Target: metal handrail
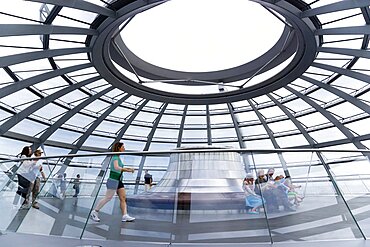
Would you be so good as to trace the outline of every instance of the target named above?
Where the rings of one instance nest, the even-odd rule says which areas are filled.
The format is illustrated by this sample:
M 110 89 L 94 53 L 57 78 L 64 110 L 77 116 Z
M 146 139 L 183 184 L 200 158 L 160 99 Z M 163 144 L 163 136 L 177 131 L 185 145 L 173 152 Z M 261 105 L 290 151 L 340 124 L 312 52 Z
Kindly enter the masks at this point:
M 319 148 L 310 148 L 304 149 L 300 148 L 276 149 L 253 149 L 217 148 L 199 148 L 201 149 L 196 148 L 192 149 L 181 149 L 177 150 L 157 151 L 136 151 L 114 152 L 107 152 L 84 154 L 77 154 L 57 155 L 45 156 L 37 157 L 39 159 L 44 159 L 59 158 L 63 157 L 65 158 L 86 157 L 99 156 L 122 155 L 134 155 L 149 156 L 168 155 L 178 153 L 205 153 L 226 152 L 249 153 L 279 153 L 306 152 L 320 152 L 343 153 L 369 153 L 370 155 L 370 150 L 366 149 L 341 149 Z M 2 163 L 14 162 L 26 160 L 32 160 L 36 157 L 28 157 L 29 158 L 19 158 L 0 161 L 0 165 Z

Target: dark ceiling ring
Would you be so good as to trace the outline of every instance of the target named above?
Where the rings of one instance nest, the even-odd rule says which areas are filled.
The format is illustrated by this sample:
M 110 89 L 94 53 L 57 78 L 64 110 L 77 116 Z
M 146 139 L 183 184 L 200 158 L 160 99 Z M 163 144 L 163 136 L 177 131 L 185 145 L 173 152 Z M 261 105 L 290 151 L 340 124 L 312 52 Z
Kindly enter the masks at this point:
M 314 31 L 319 24 L 308 18 L 302 19 L 298 16 L 302 11 L 302 6 L 298 7 L 286 1 L 280 1 L 274 4 L 266 0 L 253 0 L 264 6 L 277 12 L 284 17 L 294 30 L 294 38 L 290 45 L 297 44 L 294 46 L 295 54 L 291 62 L 280 72 L 264 81 L 249 87 L 238 90 L 209 94 L 196 95 L 175 93 L 162 91 L 144 86 L 124 76 L 115 66 L 112 60 L 116 55 L 112 50 L 112 38 L 118 31 L 119 26 L 127 19 L 137 14 L 153 7 L 164 1 L 134 1 L 128 4 L 122 6 L 118 9 L 116 18 L 107 18 L 98 23 L 94 23 L 95 27 L 99 32 L 98 36 L 92 37 L 89 43 L 92 47 L 92 51 L 90 55 L 92 62 L 99 73 L 110 83 L 128 93 L 152 100 L 180 104 L 216 104 L 243 100 L 259 96 L 280 88 L 288 84 L 296 79 L 307 70 L 315 58 L 319 40 L 314 36 Z M 237 73 L 231 73 L 234 68 L 227 70 L 199 73 L 189 73 L 195 78 L 204 78 L 202 77 L 195 77 L 200 75 L 207 76 L 213 76 L 212 81 L 220 81 L 224 78 L 237 78 L 253 72 L 259 64 L 253 63 L 248 63 L 237 67 L 242 67 L 243 69 Z M 188 72 L 181 72 L 160 68 L 152 65 L 148 67 L 145 61 L 138 58 L 140 63 L 134 63 L 139 72 L 137 73 L 147 73 L 147 77 L 171 79 L 176 79 L 179 74 Z M 277 45 L 256 60 L 262 61 L 276 54 Z M 290 54 L 292 47 L 291 45 L 284 54 Z M 275 65 L 282 63 L 277 60 Z M 162 73 L 157 73 L 159 68 Z M 285 58 L 282 55 L 280 59 Z M 144 62 L 144 67 L 141 63 Z
M 128 71 L 132 71 L 130 66 L 133 66 L 135 70 L 139 75 L 152 80 L 180 80 L 185 78 L 189 80 L 201 80 L 206 81 L 227 83 L 247 79 L 255 74 L 259 74 L 269 70 L 277 66 L 294 54 L 297 46 L 297 39 L 295 33 L 291 34 L 290 29 L 286 27 L 278 41 L 269 51 L 257 58 L 242 65 L 227 69 L 207 72 L 188 72 L 178 71 L 162 68 L 149 63 L 136 56 L 125 44 L 120 35 L 115 40 L 115 45 L 111 42 L 110 52 L 112 60 Z M 286 45 L 284 52 L 280 53 L 281 48 L 287 39 L 289 39 Z M 117 45 L 126 56 L 127 60 L 119 53 Z M 192 83 L 191 81 L 182 84 L 186 85 L 197 85 L 196 82 Z M 272 61 L 260 71 L 258 71 L 259 69 L 270 61 Z M 177 82 L 176 84 L 181 84 L 181 82 Z M 127 59 L 130 63 L 128 65 Z

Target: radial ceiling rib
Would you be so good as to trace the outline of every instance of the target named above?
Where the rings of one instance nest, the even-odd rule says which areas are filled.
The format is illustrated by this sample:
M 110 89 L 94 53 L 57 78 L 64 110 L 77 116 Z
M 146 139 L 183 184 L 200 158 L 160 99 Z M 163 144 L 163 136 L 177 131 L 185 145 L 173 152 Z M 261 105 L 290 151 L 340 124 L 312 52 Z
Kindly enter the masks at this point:
M 150 100 L 146 100 L 139 105 L 139 106 L 133 113 L 124 125 L 120 130 L 115 139 L 109 147 L 109 150 L 112 150 L 111 149 L 114 144 L 115 143 L 121 141 L 122 137 L 135 118 L 136 118 L 138 114 L 144 107 L 149 101 Z M 110 161 L 111 157 L 107 156 L 104 160 L 102 164 L 101 172 L 99 173 L 97 177 L 102 177 L 104 173 L 103 173 L 106 169 L 106 168 L 109 164 L 108 160 L 109 161 Z
M 295 125 L 298 129 L 303 135 L 310 145 L 312 148 L 315 144 L 315 142 L 313 138 L 311 137 L 303 126 L 293 115 L 287 108 L 276 99 L 272 96 L 269 94 L 266 95 L 284 112 L 284 113 Z
M 69 48 L 50 50 L 46 50 L 31 52 L 12 55 L 1 57 L 0 58 L 0 67 L 4 67 L 12 65 L 36 60 L 41 59 L 67 55 L 83 53 L 86 53 L 91 51 L 91 47 L 85 47 L 81 48 Z
M 84 101 L 70 110 L 68 111 L 44 132 L 38 139 L 38 143 L 35 143 L 33 148 L 36 149 L 38 148 L 40 144 L 44 143 L 51 135 L 67 121 L 73 116 L 78 113 L 85 107 L 97 99 L 114 89 L 114 88 L 115 87 L 111 86 L 90 97 L 89 97 Z
M 357 26 L 341 27 L 337 28 L 319 29 L 315 30 L 315 35 L 359 35 L 370 34 L 370 25 L 366 25 L 362 26 Z
M 330 65 L 318 63 L 312 63 L 312 66 L 318 68 L 331 71 L 335 73 L 336 73 L 350 77 L 367 83 L 370 83 L 370 76 L 357 72 L 353 71 L 348 69 L 340 68 Z
M 79 139 L 76 145 L 77 149 L 79 149 L 83 144 L 96 128 L 100 125 L 102 121 L 106 119 L 111 112 L 113 111 L 119 106 L 126 100 L 130 97 L 130 95 L 126 95 L 120 99 L 112 105 L 102 114 L 101 114 L 85 132 Z
M 149 101 L 147 98 L 146 100 L 139 105 L 137 109 L 135 109 L 135 110 L 126 122 L 123 127 L 124 128 L 121 128 L 115 140 L 112 144 L 111 146 L 116 142 L 120 141 L 127 130 L 134 120 L 144 107 Z
M 309 82 L 326 90 L 351 103 L 359 108 L 365 112 L 370 115 L 370 106 L 358 99 L 334 87 L 328 84 L 320 82 L 316 80 L 303 75 L 300 78 Z
M 346 137 L 347 138 L 352 141 L 355 146 L 359 149 L 368 149 L 363 144 L 358 141 L 354 141 L 354 137 L 355 137 L 349 129 L 345 127 L 342 123 L 331 114 L 315 102 L 308 97 L 308 96 L 303 94 L 288 86 L 285 87 L 285 88 L 300 98 L 308 104 L 310 105 L 323 115 L 330 122 L 343 133 Z
M 245 144 L 244 144 L 242 136 L 237 119 L 236 115 L 235 115 L 233 107 L 231 103 L 227 103 L 227 106 L 232 119 L 233 125 L 236 132 L 237 137 L 240 149 L 241 148 L 245 148 Z
M 366 6 L 370 5 L 370 0 L 355 0 L 357 1 L 351 0 L 343 0 L 338 2 L 319 7 L 311 9 L 309 9 L 301 13 L 301 18 L 309 17 L 322 14 L 330 13 L 339 11 L 352 9 L 357 8 L 368 7 Z
M 270 139 L 275 149 L 280 149 L 280 147 L 277 142 L 273 134 L 273 132 L 269 127 L 266 122 L 263 116 L 258 110 L 256 106 L 254 105 L 252 101 L 248 99 L 248 102 L 256 114 L 258 118 L 262 124 Z M 286 176 L 289 175 L 288 167 L 287 167 L 285 159 L 283 157 L 282 153 L 277 153 L 281 164 L 283 169 Z
M 284 112 L 299 130 L 308 142 L 309 143 L 311 148 L 314 148 L 316 144 L 315 140 L 311 137 L 303 126 L 293 115 L 287 108 L 271 95 L 269 94 L 266 95 Z M 317 155 L 323 165 L 327 166 L 327 164 L 325 161 L 325 160 L 320 152 L 316 152 Z
M 104 119 L 108 117 L 108 115 L 126 100 L 130 97 L 130 95 L 126 95 L 117 101 L 113 104 L 102 114 L 94 121 L 84 133 L 78 140 L 75 146 L 69 153 L 70 154 L 75 154 L 79 151 L 83 144 L 89 137 L 92 133 L 101 123 Z M 69 165 L 72 159 L 73 158 L 69 158 L 65 160 L 64 165 L 67 166 Z
M 56 5 L 58 6 L 69 7 L 75 9 L 83 10 L 84 11 L 91 12 L 111 17 L 115 17 L 115 13 L 114 11 L 103 6 L 100 6 L 86 1 L 80 0 L 27 0 L 25 1 L 37 2 Z
M 42 74 L 23 80 L 17 82 L 13 84 L 1 88 L 0 93 L 0 99 L 11 94 L 28 87 L 38 83 L 44 81 L 51 79 L 55 77 L 70 73 L 76 71 L 92 67 L 92 63 L 84 63 L 86 64 L 81 64 L 61 69 L 55 70 Z
M 346 55 L 350 56 L 359 57 L 370 59 L 370 52 L 366 50 L 353 49 L 343 48 L 336 48 L 322 47 L 318 47 L 318 51 L 320 52 L 336 54 Z
M 147 138 L 147 140 L 144 148 L 143 151 L 148 151 L 152 141 L 154 134 L 163 115 L 168 105 L 168 103 L 164 103 L 162 106 L 161 110 L 158 115 L 154 122 L 151 130 Z M 135 184 L 134 194 L 137 194 L 140 180 L 142 172 L 146 158 L 146 156 L 142 156 L 141 159 L 138 169 L 137 175 L 136 179 Z
M 14 36 L 33 35 L 59 34 L 64 34 L 69 35 L 67 34 L 80 35 L 98 35 L 98 31 L 93 29 L 80 28 L 76 27 L 60 26 L 47 25 L 29 24 L 0 24 L 0 37 Z
M 239 145 L 240 148 L 246 148 L 246 144 L 243 142 L 243 138 L 239 125 L 237 116 L 235 114 L 233 106 L 231 103 L 227 103 L 228 110 L 230 114 L 233 124 L 235 130 Z M 242 154 L 242 158 L 246 172 L 249 173 L 251 172 L 252 167 L 249 160 L 250 153 L 245 153 L 247 154 Z
M 183 134 L 185 122 L 187 112 L 188 108 L 188 105 L 185 105 L 184 108 L 182 116 L 180 125 L 179 130 L 177 141 L 177 148 L 181 147 L 181 142 Z
M 209 105 L 206 105 L 206 118 L 207 134 L 207 143 L 208 145 L 212 145 L 212 136 L 211 129 L 210 114 Z
M 65 88 L 58 91 L 57 92 L 46 97 L 41 99 L 35 103 L 26 108 L 20 112 L 14 115 L 0 126 L 0 135 L 4 134 L 4 133 L 10 129 L 15 125 L 44 106 L 52 102 L 62 96 L 82 87 L 83 86 L 101 79 L 101 78 L 102 77 L 99 76 L 92 78 L 86 80 L 79 83 L 68 86 Z

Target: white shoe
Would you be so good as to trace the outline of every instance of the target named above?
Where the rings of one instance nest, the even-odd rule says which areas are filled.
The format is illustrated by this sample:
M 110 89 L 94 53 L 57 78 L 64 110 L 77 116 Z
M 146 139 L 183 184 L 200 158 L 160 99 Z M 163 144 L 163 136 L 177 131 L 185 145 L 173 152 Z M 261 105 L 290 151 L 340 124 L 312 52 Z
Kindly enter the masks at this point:
M 130 216 L 127 214 L 125 215 L 123 215 L 122 218 L 122 222 L 131 222 L 135 220 L 135 218 Z
M 26 204 L 22 204 L 20 208 L 21 209 L 30 209 L 31 205 L 30 207 L 30 204 L 24 203 Z
M 93 221 L 100 222 L 100 220 L 98 216 L 98 212 L 94 210 L 93 210 L 90 215 L 90 216 Z

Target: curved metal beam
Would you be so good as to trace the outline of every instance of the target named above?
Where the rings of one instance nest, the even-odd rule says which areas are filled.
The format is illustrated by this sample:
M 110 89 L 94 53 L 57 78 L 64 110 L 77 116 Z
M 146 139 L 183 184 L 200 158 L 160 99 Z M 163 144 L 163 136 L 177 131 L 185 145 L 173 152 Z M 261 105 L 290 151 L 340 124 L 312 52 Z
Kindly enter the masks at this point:
M 182 139 L 184 128 L 185 121 L 188 107 L 188 105 L 185 105 L 181 121 L 178 135 L 177 144 L 177 148 L 181 147 Z
M 336 54 L 348 55 L 349 56 L 360 57 L 370 59 L 370 52 L 366 50 L 351 49 L 343 48 L 336 48 L 322 47 L 318 47 L 318 51 L 320 52 Z
M 109 151 L 114 144 L 114 143 L 119 142 L 122 138 L 124 134 L 133 121 L 137 116 L 138 114 L 149 101 L 150 100 L 145 100 L 133 113 L 120 130 L 115 139 L 109 147 Z M 111 157 L 107 156 L 102 163 L 102 167 L 100 172 L 97 177 L 97 180 L 98 178 L 103 176 L 104 172 L 109 164 L 110 158 Z
M 228 106 L 229 113 L 232 119 L 233 125 L 235 130 L 239 145 L 240 148 L 246 148 L 246 146 L 244 142 L 243 143 L 243 138 L 241 132 L 238 121 L 237 116 L 235 115 L 233 106 L 231 103 L 227 103 L 227 108 Z M 243 153 L 242 156 L 242 158 L 245 169 L 246 172 L 249 173 L 251 172 L 251 165 L 249 159 L 250 153 Z
M 357 72 L 353 71 L 348 69 L 340 68 L 330 65 L 318 63 L 312 63 L 312 66 L 318 68 L 326 70 L 343 75 L 345 75 L 361 81 L 368 83 L 370 83 L 370 76 Z
M 227 106 L 232 119 L 233 125 L 236 132 L 237 137 L 240 149 L 241 148 L 246 148 L 245 143 L 243 141 L 242 135 L 240 129 L 237 119 L 236 115 L 235 115 L 233 107 L 231 103 L 227 103 Z
M 370 107 L 369 105 L 354 97 L 330 85 L 325 83 L 320 82 L 314 79 L 302 75 L 300 78 L 328 91 L 347 101 L 351 103 L 370 115 Z
M 207 143 L 208 145 L 212 145 L 212 138 L 211 127 L 210 118 L 209 105 L 206 105 L 206 117 L 207 133 Z
M 279 101 L 269 94 L 266 95 L 275 103 L 275 105 L 279 107 L 283 112 L 294 124 L 297 128 L 303 135 L 310 145 L 312 148 L 316 142 L 314 140 L 308 133 L 301 123 L 297 120 L 289 110 L 282 104 Z
M 120 99 L 113 104 L 102 114 L 95 120 L 85 132 L 78 140 L 75 146 L 69 153 L 70 154 L 76 154 L 80 149 L 83 144 L 92 133 L 101 123 L 108 115 L 126 100 L 130 97 L 130 95 L 126 95 Z M 64 166 L 68 166 L 72 160 L 73 159 L 66 159 L 64 162 Z
M 38 138 L 38 142 L 33 145 L 33 149 L 37 149 L 41 143 L 43 143 L 61 126 L 70 118 L 92 102 L 97 99 L 114 89 L 114 88 L 115 87 L 111 86 L 107 88 L 94 95 L 93 95 L 82 102 L 69 111 L 67 112 L 52 125 Z
M 57 34 L 63 34 L 86 35 L 98 35 L 98 31 L 93 29 L 81 28 L 76 27 L 60 26 L 47 25 L 31 24 L 0 24 L 0 37 L 15 36 L 34 35 Z
M 314 33 L 316 35 L 359 35 L 370 34 L 370 25 L 365 25 L 363 26 L 359 26 L 341 27 L 337 28 L 319 29 L 315 30 Z
M 44 106 L 52 102 L 62 96 L 70 92 L 88 84 L 96 81 L 102 78 L 98 76 L 86 80 L 76 84 L 70 85 L 65 88 L 58 91 L 57 92 L 47 96 L 47 97 L 41 99 L 37 102 L 29 106 L 20 112 L 14 115 L 9 119 L 7 121 L 0 125 L 0 135 L 4 134 L 6 132 L 19 122 L 26 118 L 30 115 Z
M 59 6 L 68 7 L 94 13 L 100 14 L 105 16 L 114 17 L 115 17 L 115 12 L 112 10 L 105 7 L 94 4 L 86 1 L 80 0 L 67 0 L 69 1 L 63 0 L 27 0 L 25 1 L 37 2 L 56 5 Z
M 354 136 L 351 131 L 347 128 L 336 118 L 331 114 L 315 102 L 308 97 L 308 96 L 303 94 L 288 86 L 285 87 L 285 88 L 300 98 L 308 104 L 310 105 L 323 115 L 326 118 L 337 128 L 350 140 L 354 140 Z M 353 141 L 352 143 L 359 149 L 366 149 L 368 148 L 358 141 Z
M 163 116 L 164 112 L 168 105 L 168 103 L 164 103 L 162 106 L 162 108 L 154 122 L 151 130 L 147 138 L 147 140 L 144 148 L 143 151 L 148 151 L 150 146 L 155 132 L 157 128 L 161 118 Z M 137 177 L 136 178 L 135 185 L 134 194 L 137 194 L 141 176 L 144 165 L 146 158 L 146 156 L 142 156 L 141 159 L 138 169 Z
M 251 100 L 247 99 L 248 102 L 256 114 L 261 123 L 265 129 L 274 147 L 280 149 L 280 147 L 277 142 L 273 134 L 273 132 L 268 126 L 265 120 L 262 115 L 258 110 Z M 277 153 L 281 164 L 285 174 L 287 177 L 289 174 L 289 172 L 287 167 L 286 162 L 281 153 Z
M 149 101 L 148 99 L 141 104 L 139 106 L 132 114 L 130 117 L 121 129 L 117 135 L 116 139 L 115 140 L 112 144 L 111 146 L 116 142 L 120 141 L 127 130 L 139 113 Z
M 0 99 L 25 88 L 46 80 L 52 79 L 52 78 L 79 70 L 85 69 L 90 67 L 93 65 L 90 63 L 84 63 L 86 64 L 81 64 L 61 69 L 55 70 L 42 74 L 23 80 L 17 82 L 13 84 L 1 88 L 0 93 Z
M 4 67 L 16 64 L 47 58 L 59 56 L 69 55 L 73 54 L 86 53 L 91 51 L 91 47 L 84 47 L 80 48 L 69 48 L 50 50 L 45 50 L 33 52 L 24 53 L 6 56 L 0 57 L 0 67 Z
M 368 7 L 370 4 L 370 0 L 355 0 L 357 1 L 349 0 L 342 0 L 342 1 L 334 3 L 319 7 L 307 10 L 301 13 L 300 17 L 302 18 L 314 16 L 329 13 L 357 8 Z

